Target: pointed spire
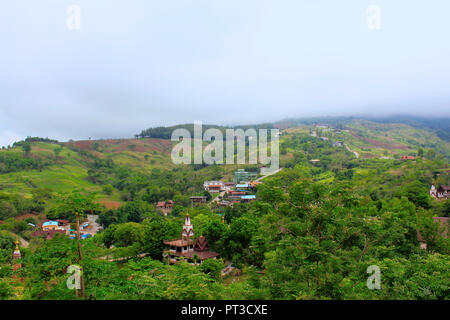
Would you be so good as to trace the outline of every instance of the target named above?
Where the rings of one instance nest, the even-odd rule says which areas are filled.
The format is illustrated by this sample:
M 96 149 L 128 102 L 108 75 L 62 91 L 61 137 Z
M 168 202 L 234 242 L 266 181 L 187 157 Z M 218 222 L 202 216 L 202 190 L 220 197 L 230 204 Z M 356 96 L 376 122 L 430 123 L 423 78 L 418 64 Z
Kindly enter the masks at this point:
M 17 259 L 21 258 L 21 255 L 20 250 L 18 245 L 19 243 L 19 241 L 16 237 L 16 243 L 15 241 L 16 246 L 13 254 L 13 259 Z
M 185 223 L 183 226 L 182 237 L 182 239 L 187 238 L 193 237 L 194 235 L 193 227 L 191 223 L 189 214 L 186 214 Z

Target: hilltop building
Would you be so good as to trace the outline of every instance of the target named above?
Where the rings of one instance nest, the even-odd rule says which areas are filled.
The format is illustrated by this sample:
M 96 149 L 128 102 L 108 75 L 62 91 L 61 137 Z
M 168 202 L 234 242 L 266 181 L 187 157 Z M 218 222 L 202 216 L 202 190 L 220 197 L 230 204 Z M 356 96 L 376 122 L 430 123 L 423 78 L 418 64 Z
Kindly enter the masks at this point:
M 217 252 L 209 251 L 207 239 L 201 235 L 194 243 L 194 233 L 189 214 L 187 214 L 185 220 L 181 236 L 181 239 L 172 240 L 168 240 L 164 241 L 165 245 L 169 246 L 168 254 L 169 254 L 170 263 L 176 263 L 179 259 L 184 257 L 189 261 L 194 261 L 196 256 L 199 263 L 203 263 L 204 260 L 209 259 L 216 259 L 219 255 Z

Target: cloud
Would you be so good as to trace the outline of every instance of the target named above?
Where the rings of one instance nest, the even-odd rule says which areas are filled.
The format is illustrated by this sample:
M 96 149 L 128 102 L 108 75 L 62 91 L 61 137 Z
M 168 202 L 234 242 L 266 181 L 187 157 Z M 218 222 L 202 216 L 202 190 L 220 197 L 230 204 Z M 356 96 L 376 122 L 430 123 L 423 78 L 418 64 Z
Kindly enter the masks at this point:
M 366 25 L 366 6 L 357 0 L 347 1 L 345 6 L 336 1 L 299 2 L 291 0 L 280 2 L 262 0 L 236 1 L 181 0 L 172 2 L 150 1 L 76 1 L 81 9 L 81 30 L 68 30 L 66 23 L 68 2 L 40 1 L 7 2 L 0 13 L 0 33 L 2 41 L 0 84 L 0 139 L 4 145 L 29 135 L 55 138 L 60 140 L 96 138 L 129 137 L 147 127 L 191 122 L 201 119 L 204 123 L 237 124 L 273 121 L 289 117 L 325 115 L 380 114 L 406 113 L 418 115 L 429 115 L 434 112 L 449 116 L 450 44 L 446 39 L 450 24 L 446 16 L 450 6 L 447 1 L 436 1 L 425 7 L 420 0 L 409 0 L 407 13 L 403 2 L 381 1 L 381 31 L 369 30 Z

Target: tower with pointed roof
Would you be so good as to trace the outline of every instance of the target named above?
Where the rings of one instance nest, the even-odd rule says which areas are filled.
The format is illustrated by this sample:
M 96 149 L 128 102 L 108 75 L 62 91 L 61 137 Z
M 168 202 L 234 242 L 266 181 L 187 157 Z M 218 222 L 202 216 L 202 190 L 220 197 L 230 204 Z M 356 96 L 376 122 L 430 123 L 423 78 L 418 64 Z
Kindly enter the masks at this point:
M 197 255 L 201 263 L 206 259 L 216 259 L 219 255 L 218 253 L 214 252 L 208 250 L 208 243 L 205 237 L 201 236 L 195 241 L 194 236 L 193 226 L 191 222 L 189 214 L 186 214 L 185 222 L 182 230 L 181 239 L 171 240 L 165 240 L 164 244 L 169 246 L 169 249 L 167 251 L 169 255 L 169 259 L 170 263 L 176 263 L 178 258 L 183 258 L 187 259 L 191 261 L 194 259 L 194 255 Z
M 181 240 L 188 240 L 194 236 L 193 226 L 191 223 L 190 217 L 189 214 L 186 214 L 185 222 L 183 226 L 181 238 L 183 239 Z
M 18 239 L 16 239 L 16 246 L 13 255 L 13 263 L 14 263 L 13 267 L 14 271 L 21 268 L 21 263 L 17 263 L 16 259 L 17 260 L 21 258 L 21 255 L 20 250 L 18 245 L 19 243 Z

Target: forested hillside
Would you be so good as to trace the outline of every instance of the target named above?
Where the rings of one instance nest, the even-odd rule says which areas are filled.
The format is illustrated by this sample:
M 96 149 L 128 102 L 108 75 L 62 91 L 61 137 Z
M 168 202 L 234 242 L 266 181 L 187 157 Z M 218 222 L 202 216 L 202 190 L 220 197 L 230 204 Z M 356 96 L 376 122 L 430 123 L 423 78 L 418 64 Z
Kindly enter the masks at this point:
M 30 138 L 0 151 L 0 299 L 80 299 L 66 285 L 68 265 L 83 264 L 86 298 L 95 299 L 450 299 L 450 244 L 445 225 L 436 222 L 436 217 L 450 217 L 449 200 L 435 200 L 429 193 L 431 185 L 449 185 L 449 144 L 431 130 L 402 123 L 386 123 L 364 119 L 337 119 L 321 118 L 302 122 L 285 121 L 272 124 L 280 129 L 280 172 L 261 180 L 254 191 L 257 200 L 224 207 L 211 200 L 219 196 L 203 190 L 203 182 L 207 180 L 231 181 L 235 170 L 239 168 L 257 172 L 259 165 L 173 165 L 170 156 L 172 145 L 167 127 L 143 130 L 138 139 L 98 140 L 60 142 L 48 139 Z M 184 261 L 171 265 L 166 257 L 164 240 L 179 238 L 186 214 L 190 215 L 196 236 L 205 236 L 211 249 L 221 255 L 219 260 L 208 259 L 201 264 Z M 76 239 L 57 234 L 51 239 L 30 237 L 40 223 L 48 219 L 67 219 L 73 229 L 77 215 L 84 219 L 86 215 L 94 215 L 103 229 L 90 238 L 82 239 L 83 261 L 79 259 Z M 369 290 L 366 285 L 367 267 L 375 265 L 381 269 L 381 290 Z M 22 267 L 13 272 L 13 253 L 16 237 L 24 241 L 20 246 Z M 156 207 L 158 202 L 173 200 L 173 210 L 165 216 Z M 205 196 L 208 203 L 192 206 L 190 196 Z M 227 265 L 233 272 L 221 274 Z M 404 154 L 415 157 L 402 160 Z

